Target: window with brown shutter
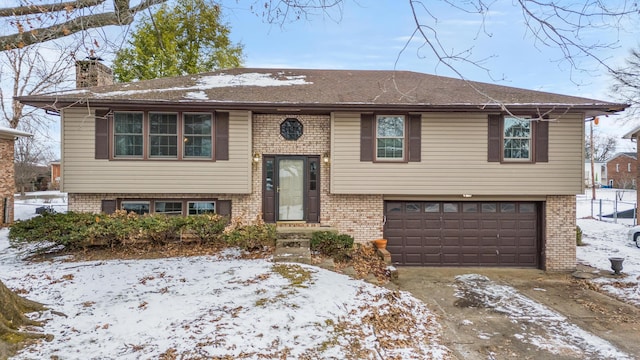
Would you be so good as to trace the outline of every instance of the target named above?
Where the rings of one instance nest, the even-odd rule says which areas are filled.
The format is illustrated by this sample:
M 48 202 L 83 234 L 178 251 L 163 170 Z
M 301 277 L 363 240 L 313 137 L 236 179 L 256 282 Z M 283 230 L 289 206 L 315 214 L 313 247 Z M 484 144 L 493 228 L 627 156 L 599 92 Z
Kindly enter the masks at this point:
M 421 114 L 410 114 L 409 117 L 409 131 L 408 162 L 421 162 Z
M 110 125 L 108 116 L 109 112 L 108 110 L 102 110 L 100 109 L 95 111 L 95 159 L 109 159 L 109 129 Z
M 502 118 L 500 115 L 496 115 L 490 114 L 488 117 L 488 162 L 501 162 L 501 144 L 502 140 L 501 131 L 501 127 L 500 123 Z
M 215 160 L 229 160 L 229 112 L 216 112 L 215 139 Z
M 200 113 L 176 111 L 171 113 L 147 111 L 128 111 L 96 110 L 95 115 L 95 159 L 128 160 L 144 160 L 160 158 L 164 160 L 229 160 L 229 112 L 208 113 Z M 123 122 L 123 118 L 134 116 L 137 122 L 135 127 Z M 158 118 L 170 116 L 172 120 L 171 124 L 159 123 Z M 169 130 L 168 125 L 173 126 Z
M 535 162 L 548 162 L 548 153 L 549 131 L 549 121 L 540 120 L 536 121 L 534 134 L 535 138 Z
M 231 217 L 232 213 L 232 204 L 231 200 L 219 200 L 217 201 L 216 202 L 216 213 L 223 216 L 227 216 Z
M 528 116 L 523 117 L 527 122 L 523 123 L 523 118 L 510 116 L 504 116 L 491 113 L 488 117 L 488 162 L 519 163 L 525 163 L 548 162 L 548 155 L 549 123 L 544 120 L 526 120 Z M 509 120 L 509 128 L 505 130 L 505 122 Z
M 421 114 L 398 115 L 361 114 L 360 139 L 360 160 L 364 162 L 408 162 L 421 162 Z
M 101 203 L 101 211 L 106 214 L 111 214 L 115 212 L 117 207 L 116 202 L 116 200 L 102 200 Z
M 375 123 L 373 114 L 361 114 L 360 154 L 360 161 L 367 162 L 373 161 L 374 141 L 374 123 Z

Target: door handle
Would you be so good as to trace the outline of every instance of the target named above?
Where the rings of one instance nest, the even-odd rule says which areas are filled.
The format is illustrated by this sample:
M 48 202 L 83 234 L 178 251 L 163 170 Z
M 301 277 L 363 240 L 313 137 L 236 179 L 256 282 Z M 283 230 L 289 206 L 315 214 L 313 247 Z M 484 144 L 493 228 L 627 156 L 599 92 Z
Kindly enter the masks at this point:
M 384 216 L 383 217 L 383 226 L 386 225 L 387 219 L 386 215 Z

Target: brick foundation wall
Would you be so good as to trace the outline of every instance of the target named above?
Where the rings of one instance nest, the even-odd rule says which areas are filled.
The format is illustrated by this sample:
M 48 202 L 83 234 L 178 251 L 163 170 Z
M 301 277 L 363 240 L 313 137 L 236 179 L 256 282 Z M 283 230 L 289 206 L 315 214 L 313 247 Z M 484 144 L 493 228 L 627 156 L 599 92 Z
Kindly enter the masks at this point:
M 13 207 L 15 188 L 14 152 L 14 140 L 10 139 L 0 139 L 0 226 L 13 222 Z
M 333 194 L 322 198 L 322 214 L 321 223 L 337 228 L 341 232 L 353 236 L 355 241 L 360 242 L 366 242 L 384 237 L 383 236 L 383 211 L 384 207 L 382 195 L 341 195 Z
M 545 215 L 546 229 L 544 249 L 545 263 L 545 269 L 548 271 L 573 271 L 576 267 L 576 203 L 575 196 L 548 196 L 546 200 L 546 213 Z

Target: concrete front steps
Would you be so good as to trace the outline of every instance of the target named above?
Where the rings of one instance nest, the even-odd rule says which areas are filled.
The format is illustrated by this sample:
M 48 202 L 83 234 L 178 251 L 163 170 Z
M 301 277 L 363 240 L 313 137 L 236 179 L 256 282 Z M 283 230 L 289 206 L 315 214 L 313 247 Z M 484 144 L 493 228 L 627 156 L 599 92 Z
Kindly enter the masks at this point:
M 306 227 L 294 226 L 278 225 L 276 229 L 277 233 L 276 248 L 273 257 L 273 262 L 289 262 L 311 264 L 311 259 L 310 242 L 312 237 L 312 233 L 318 231 L 329 231 L 338 233 L 336 229 L 328 227 Z

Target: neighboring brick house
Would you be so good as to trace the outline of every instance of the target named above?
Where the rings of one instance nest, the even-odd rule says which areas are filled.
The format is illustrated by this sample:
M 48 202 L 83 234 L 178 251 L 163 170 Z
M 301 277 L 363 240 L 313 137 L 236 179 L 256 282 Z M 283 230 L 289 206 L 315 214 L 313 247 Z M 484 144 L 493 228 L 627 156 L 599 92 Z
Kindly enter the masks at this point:
M 613 155 L 606 163 L 607 181 L 607 186 L 608 185 L 614 188 L 625 189 L 636 189 L 638 165 L 637 156 L 636 152 L 622 152 Z
M 213 211 L 250 221 L 258 216 L 278 226 L 334 227 L 362 242 L 385 237 L 394 262 L 401 265 L 534 267 L 557 271 L 573 270 L 576 266 L 575 227 L 575 195 L 584 192 L 584 118 L 625 110 L 626 105 L 403 71 L 261 69 L 233 69 L 201 74 L 19 97 L 24 104 L 60 111 L 62 122 L 62 191 L 69 192 L 69 210 L 96 212 L 124 209 L 141 213 L 192 214 Z
M 14 157 L 14 143 L 17 137 L 31 136 L 31 134 L 24 132 L 12 129 L 0 127 L 0 217 L 0 226 L 4 226 L 13 222 L 13 213 L 14 195 L 16 190 L 15 186 Z

